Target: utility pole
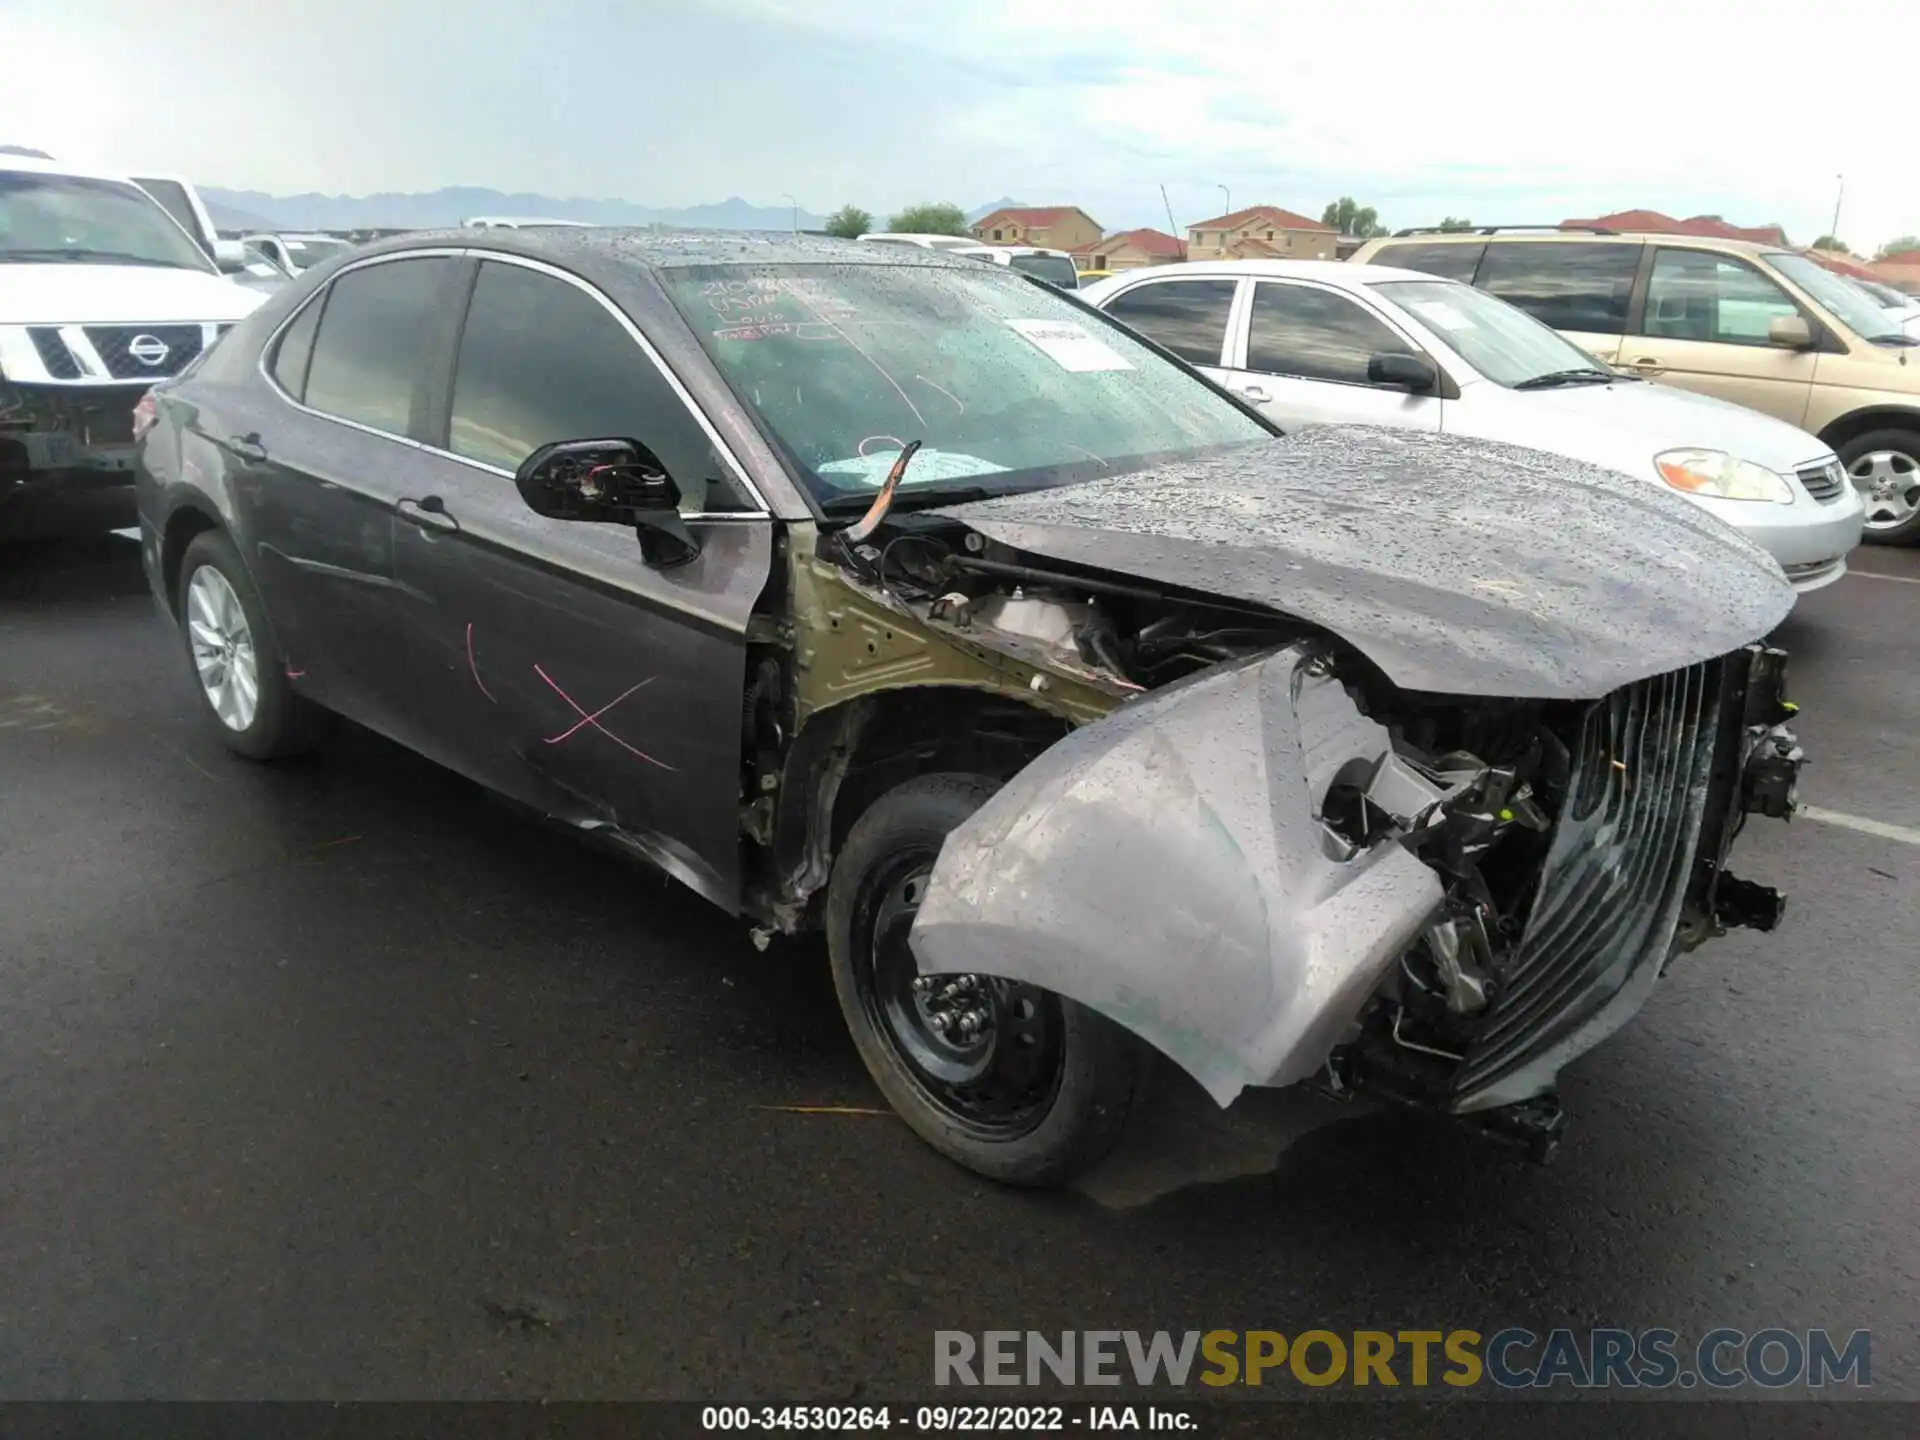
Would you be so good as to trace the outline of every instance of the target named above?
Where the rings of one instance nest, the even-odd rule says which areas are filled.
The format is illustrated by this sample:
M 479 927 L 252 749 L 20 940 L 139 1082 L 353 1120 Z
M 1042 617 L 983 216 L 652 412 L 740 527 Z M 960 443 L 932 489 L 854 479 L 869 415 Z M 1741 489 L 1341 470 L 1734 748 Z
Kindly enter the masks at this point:
M 1225 213 L 1232 214 L 1231 195 L 1231 190 L 1227 185 L 1221 184 L 1216 186 L 1222 190 L 1226 206 Z
M 1160 189 L 1169 220 L 1170 232 L 1176 240 L 1181 240 L 1184 248 L 1184 239 L 1175 219 L 1165 186 L 1161 184 Z
M 1839 240 L 1838 231 L 1838 223 L 1841 211 L 1841 206 L 1844 195 L 1844 175 L 1837 175 L 1838 189 L 1832 222 L 1828 234 L 1837 244 Z
M 791 194 L 782 194 L 779 198 L 786 200 L 791 204 L 791 226 L 793 233 L 798 234 L 797 211 L 797 200 Z

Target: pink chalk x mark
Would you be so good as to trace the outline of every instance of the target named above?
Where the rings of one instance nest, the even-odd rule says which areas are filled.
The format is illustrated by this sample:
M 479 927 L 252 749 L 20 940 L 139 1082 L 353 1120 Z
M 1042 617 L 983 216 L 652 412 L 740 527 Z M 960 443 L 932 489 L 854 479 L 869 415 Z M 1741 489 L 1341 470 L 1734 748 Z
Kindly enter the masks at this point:
M 497 704 L 498 702 L 485 685 L 478 672 L 473 645 L 473 622 L 468 622 L 466 629 L 466 652 L 472 677 L 480 691 L 490 702 Z
M 599 717 L 607 713 L 656 678 L 651 676 L 634 685 L 595 712 L 588 713 L 537 664 L 533 668 L 542 680 L 560 696 L 581 719 L 567 730 L 555 736 L 546 738 L 543 743 L 554 745 L 561 743 L 583 728 L 590 727 L 639 758 L 660 768 L 674 772 L 676 768 L 645 753 L 614 734 L 599 723 Z

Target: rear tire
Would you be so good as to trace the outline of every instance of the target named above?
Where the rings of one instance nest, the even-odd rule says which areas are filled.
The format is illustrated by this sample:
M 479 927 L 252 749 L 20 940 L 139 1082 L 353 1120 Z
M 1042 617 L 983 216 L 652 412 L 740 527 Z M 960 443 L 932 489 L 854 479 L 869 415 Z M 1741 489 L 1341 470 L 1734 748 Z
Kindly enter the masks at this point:
M 1903 545 L 1920 541 L 1920 432 L 1890 429 L 1865 433 L 1838 447 L 1837 453 L 1866 506 L 1867 526 L 1862 537 L 1868 544 Z
M 191 540 L 182 557 L 176 612 L 192 679 L 216 735 L 227 748 L 250 759 L 271 760 L 307 751 L 322 737 L 334 717 L 294 691 L 258 594 L 231 541 L 220 531 L 205 531 Z
M 827 900 L 827 930 L 834 982 L 842 1010 L 866 1068 L 895 1110 L 931 1146 L 981 1176 L 1008 1184 L 1037 1187 L 1061 1185 L 1100 1161 L 1116 1143 L 1145 1082 L 1144 1048 L 1132 1036 L 1096 1012 L 1044 989 L 993 977 L 943 977 L 920 984 L 905 938 L 941 843 L 999 787 L 992 779 L 942 773 L 910 780 L 880 797 L 855 824 L 834 864 Z

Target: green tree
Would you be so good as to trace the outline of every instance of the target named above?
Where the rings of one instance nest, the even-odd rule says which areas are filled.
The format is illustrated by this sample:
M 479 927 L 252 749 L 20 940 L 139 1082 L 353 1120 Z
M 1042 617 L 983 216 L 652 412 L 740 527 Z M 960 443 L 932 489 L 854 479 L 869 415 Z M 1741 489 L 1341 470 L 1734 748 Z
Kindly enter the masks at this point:
M 1460 232 L 1469 231 L 1474 228 L 1472 221 L 1464 217 L 1455 217 L 1450 215 L 1443 218 L 1439 223 L 1438 229 L 1443 232 Z
M 1880 248 L 1877 258 L 1884 258 L 1889 255 L 1911 251 L 1920 250 L 1920 235 L 1905 235 L 1889 241 Z
M 910 206 L 892 216 L 889 222 L 889 230 L 897 233 L 965 235 L 970 233 L 965 213 L 958 205 L 941 202 L 927 202 Z
M 1849 255 L 1853 253 L 1847 245 L 1836 237 L 1831 235 L 1823 235 L 1813 241 L 1811 248 L 1844 255 Z
M 828 235 L 842 238 L 853 239 L 872 230 L 872 217 L 870 213 L 852 204 L 846 204 L 827 219 L 824 229 Z
M 1352 197 L 1342 197 L 1336 202 L 1330 203 L 1323 212 L 1322 223 L 1332 227 L 1342 234 L 1364 239 L 1385 233 L 1385 228 L 1379 221 L 1376 209 L 1370 206 L 1361 207 Z

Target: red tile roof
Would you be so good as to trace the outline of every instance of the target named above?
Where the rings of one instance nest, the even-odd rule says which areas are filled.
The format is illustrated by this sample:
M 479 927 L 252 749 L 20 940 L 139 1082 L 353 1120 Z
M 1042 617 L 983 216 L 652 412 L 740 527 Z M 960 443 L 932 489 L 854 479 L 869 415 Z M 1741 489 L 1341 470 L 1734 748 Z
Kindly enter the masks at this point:
M 1864 264 L 1838 253 L 1811 248 L 1800 252 L 1824 267 L 1843 275 L 1858 279 L 1878 280 L 1878 275 Z
M 972 228 L 977 229 L 989 227 L 997 222 L 1011 222 L 1030 228 L 1049 228 L 1068 216 L 1076 213 L 1091 221 L 1092 217 L 1073 205 L 1035 208 L 1007 208 L 994 211 L 975 222 Z
M 1186 251 L 1184 243 L 1175 237 L 1151 228 L 1141 228 L 1106 236 L 1100 240 L 1073 248 L 1070 254 L 1087 255 L 1128 246 L 1150 256 L 1184 260 Z
M 1188 230 L 1211 229 L 1232 230 L 1243 226 L 1257 219 L 1270 221 L 1275 229 L 1332 232 L 1334 227 L 1276 206 L 1261 205 L 1243 209 L 1224 215 L 1192 223 Z
M 1574 229 L 1586 227 L 1608 229 L 1625 233 L 1653 233 L 1689 235 L 1705 238 L 1722 238 L 1783 245 L 1787 243 L 1784 231 L 1776 224 L 1754 227 L 1735 226 L 1716 216 L 1697 216 L 1682 220 L 1648 209 L 1634 209 L 1592 219 L 1572 219 L 1561 221 L 1561 229 Z
M 1906 266 L 1920 265 L 1920 250 L 1908 250 L 1886 254 L 1880 257 L 1878 263 Z

